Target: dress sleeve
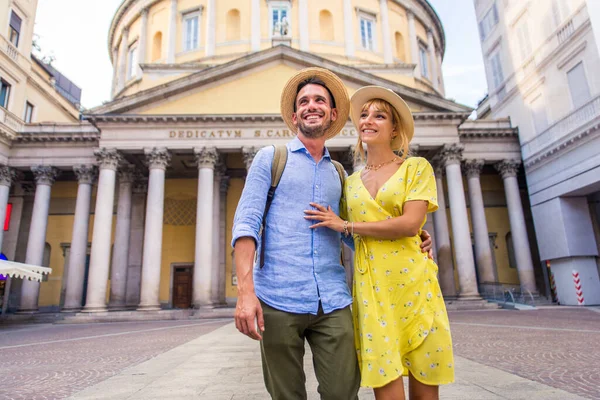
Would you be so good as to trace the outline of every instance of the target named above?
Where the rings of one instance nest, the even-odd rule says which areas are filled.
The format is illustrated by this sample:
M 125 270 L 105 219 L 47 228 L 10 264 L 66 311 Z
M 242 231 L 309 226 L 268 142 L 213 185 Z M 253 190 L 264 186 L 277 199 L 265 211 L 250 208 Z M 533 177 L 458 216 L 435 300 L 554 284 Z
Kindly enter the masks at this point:
M 405 199 L 405 202 L 419 200 L 423 200 L 428 202 L 428 213 L 434 212 L 438 209 L 436 181 L 434 171 L 432 166 L 426 159 L 419 157 L 420 158 L 409 159 L 404 162 L 412 163 L 408 166 L 407 177 L 407 191 Z

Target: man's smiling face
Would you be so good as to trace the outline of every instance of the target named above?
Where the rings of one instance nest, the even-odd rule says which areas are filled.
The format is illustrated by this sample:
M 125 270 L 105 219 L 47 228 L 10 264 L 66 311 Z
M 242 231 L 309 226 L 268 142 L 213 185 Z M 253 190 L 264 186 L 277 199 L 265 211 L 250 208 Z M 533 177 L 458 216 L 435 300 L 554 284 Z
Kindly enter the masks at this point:
M 292 117 L 292 121 L 303 135 L 309 138 L 319 138 L 323 136 L 325 132 L 337 118 L 337 110 L 331 107 L 332 102 L 328 90 L 322 86 L 317 84 L 306 84 L 299 92 L 296 98 L 296 111 Z

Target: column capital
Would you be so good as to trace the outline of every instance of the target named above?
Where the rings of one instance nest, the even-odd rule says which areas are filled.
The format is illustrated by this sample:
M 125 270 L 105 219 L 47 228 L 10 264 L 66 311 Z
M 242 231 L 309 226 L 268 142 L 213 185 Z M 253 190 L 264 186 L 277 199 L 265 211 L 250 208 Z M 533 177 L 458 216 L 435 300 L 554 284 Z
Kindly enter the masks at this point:
M 215 169 L 219 160 L 219 154 L 216 148 L 212 147 L 203 147 L 201 148 L 194 148 L 194 152 L 195 158 L 198 168 L 208 168 Z
M 415 14 L 413 10 L 409 8 L 408 7 L 405 11 L 408 19 L 411 20 L 411 19 L 414 20 L 415 16 Z
M 134 180 L 132 189 L 134 194 L 143 194 L 147 193 L 148 187 L 148 179 L 144 177 L 140 174 L 136 174 L 135 180 Z
M 253 160 L 259 150 L 257 147 L 242 147 L 243 159 L 246 166 L 246 170 L 249 170 Z
M 496 170 L 499 172 L 503 179 L 510 177 L 516 177 L 518 171 L 521 164 L 521 160 L 513 159 L 508 159 L 497 163 L 495 166 Z
M 438 155 L 432 159 L 431 164 L 434 169 L 435 176 L 438 177 L 443 177 L 445 172 L 445 166 L 442 158 Z
M 479 178 L 481 174 L 482 169 L 484 165 L 484 160 L 480 159 L 468 159 L 470 160 L 465 160 L 463 164 L 463 169 L 466 174 L 468 178 L 475 178 L 473 177 Z
M 463 156 L 464 146 L 461 144 L 445 144 L 441 151 L 441 158 L 445 166 L 456 164 L 460 164 Z
M 122 155 L 114 148 L 102 148 L 94 150 L 94 154 L 96 157 L 100 169 L 110 169 L 116 171 L 120 162 L 122 161 Z
M 54 183 L 56 178 L 60 175 L 60 171 L 57 168 L 49 166 L 38 165 L 30 167 L 32 172 L 33 172 L 36 185 L 46 185 L 50 186 Z
M 149 13 L 149 7 L 145 7 L 141 10 L 140 15 L 143 17 L 147 17 Z
M 135 179 L 136 172 L 136 168 L 134 165 L 128 164 L 124 164 L 126 165 L 121 166 L 118 171 L 119 182 L 122 183 L 133 183 Z
M 6 166 L 0 166 L 0 185 L 9 187 L 15 182 L 16 178 L 16 172 L 13 168 Z
M 225 176 L 227 171 L 227 167 L 225 157 L 221 154 L 219 154 L 217 161 L 215 165 L 215 176 L 220 179 L 224 177 Z
M 72 168 L 78 180 L 78 184 L 93 184 L 97 176 L 97 170 L 96 166 L 92 165 L 76 165 Z
M 169 165 L 171 161 L 171 153 L 165 148 L 159 148 L 155 147 L 150 149 L 148 148 L 144 149 L 147 164 L 149 169 L 160 169 L 165 170 Z

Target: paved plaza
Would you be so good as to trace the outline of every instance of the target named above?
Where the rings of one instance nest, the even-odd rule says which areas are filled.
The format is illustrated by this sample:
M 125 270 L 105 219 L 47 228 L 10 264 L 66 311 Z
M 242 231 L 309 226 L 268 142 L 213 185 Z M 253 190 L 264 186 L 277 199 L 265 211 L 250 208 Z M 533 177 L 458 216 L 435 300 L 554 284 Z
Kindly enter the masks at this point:
M 258 344 L 237 333 L 230 319 L 212 320 L 132 322 L 69 325 L 63 324 L 28 324 L 0 326 L 0 399 L 56 399 L 60 398 L 87 399 L 268 399 L 262 380 Z M 597 344 L 600 338 L 600 311 L 590 308 L 548 308 L 529 311 L 467 311 L 450 313 L 456 356 L 457 383 L 441 388 L 441 399 L 524 399 L 531 400 L 600 399 L 600 350 Z M 305 361 L 310 399 L 318 399 L 315 380 L 308 357 Z M 362 389 L 360 399 L 373 399 L 371 391 Z

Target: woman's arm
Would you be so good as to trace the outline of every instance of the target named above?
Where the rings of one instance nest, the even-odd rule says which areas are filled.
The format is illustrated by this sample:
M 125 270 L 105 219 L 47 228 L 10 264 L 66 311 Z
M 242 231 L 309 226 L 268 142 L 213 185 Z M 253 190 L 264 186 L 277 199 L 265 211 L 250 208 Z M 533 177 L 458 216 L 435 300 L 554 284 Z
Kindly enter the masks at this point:
M 326 208 L 315 203 L 310 204 L 317 210 L 305 210 L 305 218 L 309 220 L 320 221 L 310 227 L 312 228 L 326 227 L 338 232 L 347 233 L 343 230 L 345 225 L 349 233 L 384 239 L 394 239 L 404 237 L 410 237 L 418 235 L 421 226 L 426 216 L 428 205 L 427 201 L 416 200 L 404 203 L 403 212 L 401 216 L 375 222 L 357 222 L 349 223 L 343 220 L 333 212 L 331 208 Z

